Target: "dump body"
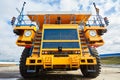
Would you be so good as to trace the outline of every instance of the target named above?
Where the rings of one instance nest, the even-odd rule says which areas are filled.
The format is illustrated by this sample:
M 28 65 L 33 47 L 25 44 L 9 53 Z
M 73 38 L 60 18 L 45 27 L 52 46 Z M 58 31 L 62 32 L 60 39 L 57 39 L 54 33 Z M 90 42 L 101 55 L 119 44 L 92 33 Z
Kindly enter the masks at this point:
M 54 12 L 49 11 L 43 12 L 41 12 L 37 11 L 39 12 L 28 12 L 28 17 L 29 17 L 31 21 L 35 21 L 39 26 L 40 30 L 42 30 L 43 26 L 43 24 L 57 24 L 57 22 L 59 19 L 58 18 L 60 17 L 60 24 L 79 24 L 81 22 L 85 22 L 86 24 L 86 22 L 89 18 L 91 15 L 91 13 L 82 13 L 78 11 L 74 12 L 68 11 L 62 11 L 58 12 L 60 11 Z

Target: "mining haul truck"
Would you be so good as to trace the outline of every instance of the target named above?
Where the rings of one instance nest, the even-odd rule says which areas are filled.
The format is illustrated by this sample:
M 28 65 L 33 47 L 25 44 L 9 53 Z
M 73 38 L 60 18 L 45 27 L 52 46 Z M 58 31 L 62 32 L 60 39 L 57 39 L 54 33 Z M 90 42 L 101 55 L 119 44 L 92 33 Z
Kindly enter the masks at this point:
M 14 27 L 13 31 L 17 36 L 18 34 L 18 38 L 16 42 L 17 45 L 20 46 L 24 47 L 20 60 L 19 68 L 20 70 L 20 74 L 25 78 L 34 77 L 38 74 L 42 74 L 47 71 L 62 70 L 66 71 L 71 70 L 75 70 L 80 69 L 84 77 L 90 77 L 94 78 L 98 76 L 100 72 L 100 59 L 97 51 L 96 48 L 101 46 L 105 43 L 104 42 L 101 36 L 107 31 L 106 27 L 108 23 L 107 17 L 103 18 L 99 15 L 99 13 L 98 8 L 95 8 L 97 12 L 96 11 L 97 15 L 92 15 L 92 14 L 88 12 L 72 11 L 59 11 L 55 12 L 51 11 L 44 11 L 46 12 L 40 11 L 30 11 L 26 14 L 28 15 L 23 15 L 24 4 L 18 18 L 13 17 L 11 23 Z M 17 19 L 17 22 L 15 22 L 15 19 Z

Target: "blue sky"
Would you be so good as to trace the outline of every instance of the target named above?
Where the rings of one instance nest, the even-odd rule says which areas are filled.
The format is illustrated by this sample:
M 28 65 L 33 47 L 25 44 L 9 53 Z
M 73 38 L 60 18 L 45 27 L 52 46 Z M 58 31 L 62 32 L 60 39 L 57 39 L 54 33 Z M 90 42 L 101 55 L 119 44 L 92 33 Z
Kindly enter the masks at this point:
M 26 14 L 28 10 L 29 11 L 79 11 L 77 10 L 84 11 L 91 11 L 94 15 L 95 13 L 95 11 L 93 6 L 92 3 L 95 2 L 98 8 L 99 6 L 100 10 L 100 14 L 104 17 L 107 16 L 109 19 L 110 23 L 111 24 L 107 27 L 108 31 L 103 37 L 103 38 L 105 41 L 105 45 L 99 48 L 98 47 L 98 52 L 101 53 L 109 53 L 120 52 L 120 17 L 120 0 L 85 0 L 1 0 L 0 5 L 0 60 L 3 59 L 11 59 L 19 61 L 20 56 L 23 49 L 22 47 L 19 47 L 15 44 L 17 37 L 14 33 L 13 35 L 13 29 L 11 25 L 10 26 L 10 21 L 13 16 L 17 17 L 19 14 L 16 10 L 16 8 L 22 9 L 21 8 L 24 1 L 26 2 L 25 11 Z

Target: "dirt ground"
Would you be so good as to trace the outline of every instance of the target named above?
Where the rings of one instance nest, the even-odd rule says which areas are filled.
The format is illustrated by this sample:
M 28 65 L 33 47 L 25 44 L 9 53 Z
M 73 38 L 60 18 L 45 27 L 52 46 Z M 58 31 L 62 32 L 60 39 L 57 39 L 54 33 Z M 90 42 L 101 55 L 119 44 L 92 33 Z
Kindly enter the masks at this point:
M 20 74 L 19 71 L 19 67 L 17 66 L 11 66 L 7 67 L 0 67 L 0 80 L 120 80 L 120 67 L 106 66 L 102 66 L 102 70 L 100 75 L 96 78 L 92 79 L 93 78 L 85 78 L 83 77 L 81 72 L 79 71 L 81 70 L 73 71 L 53 71 L 45 75 L 40 75 L 36 78 L 28 79 L 23 79 Z

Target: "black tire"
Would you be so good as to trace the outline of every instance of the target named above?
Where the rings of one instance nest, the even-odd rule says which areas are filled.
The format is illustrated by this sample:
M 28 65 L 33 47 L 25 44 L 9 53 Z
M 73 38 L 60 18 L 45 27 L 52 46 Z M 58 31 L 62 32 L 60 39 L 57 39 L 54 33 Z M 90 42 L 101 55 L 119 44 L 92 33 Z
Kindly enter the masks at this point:
M 31 78 L 36 76 L 36 74 L 34 73 L 27 72 L 27 66 L 25 65 L 26 63 L 26 58 L 29 57 L 29 53 L 30 49 L 26 48 L 23 50 L 23 51 L 22 55 L 21 55 L 19 68 L 21 76 L 24 78 Z
M 99 58 L 97 50 L 94 48 L 91 49 L 94 57 L 96 57 L 97 63 L 96 65 L 81 65 L 80 68 L 82 73 L 84 77 L 95 78 L 98 76 L 99 76 L 99 75 L 101 71 L 101 67 L 99 66 L 101 66 L 100 62 L 100 58 Z M 89 72 L 88 70 L 95 70 L 93 72 Z

